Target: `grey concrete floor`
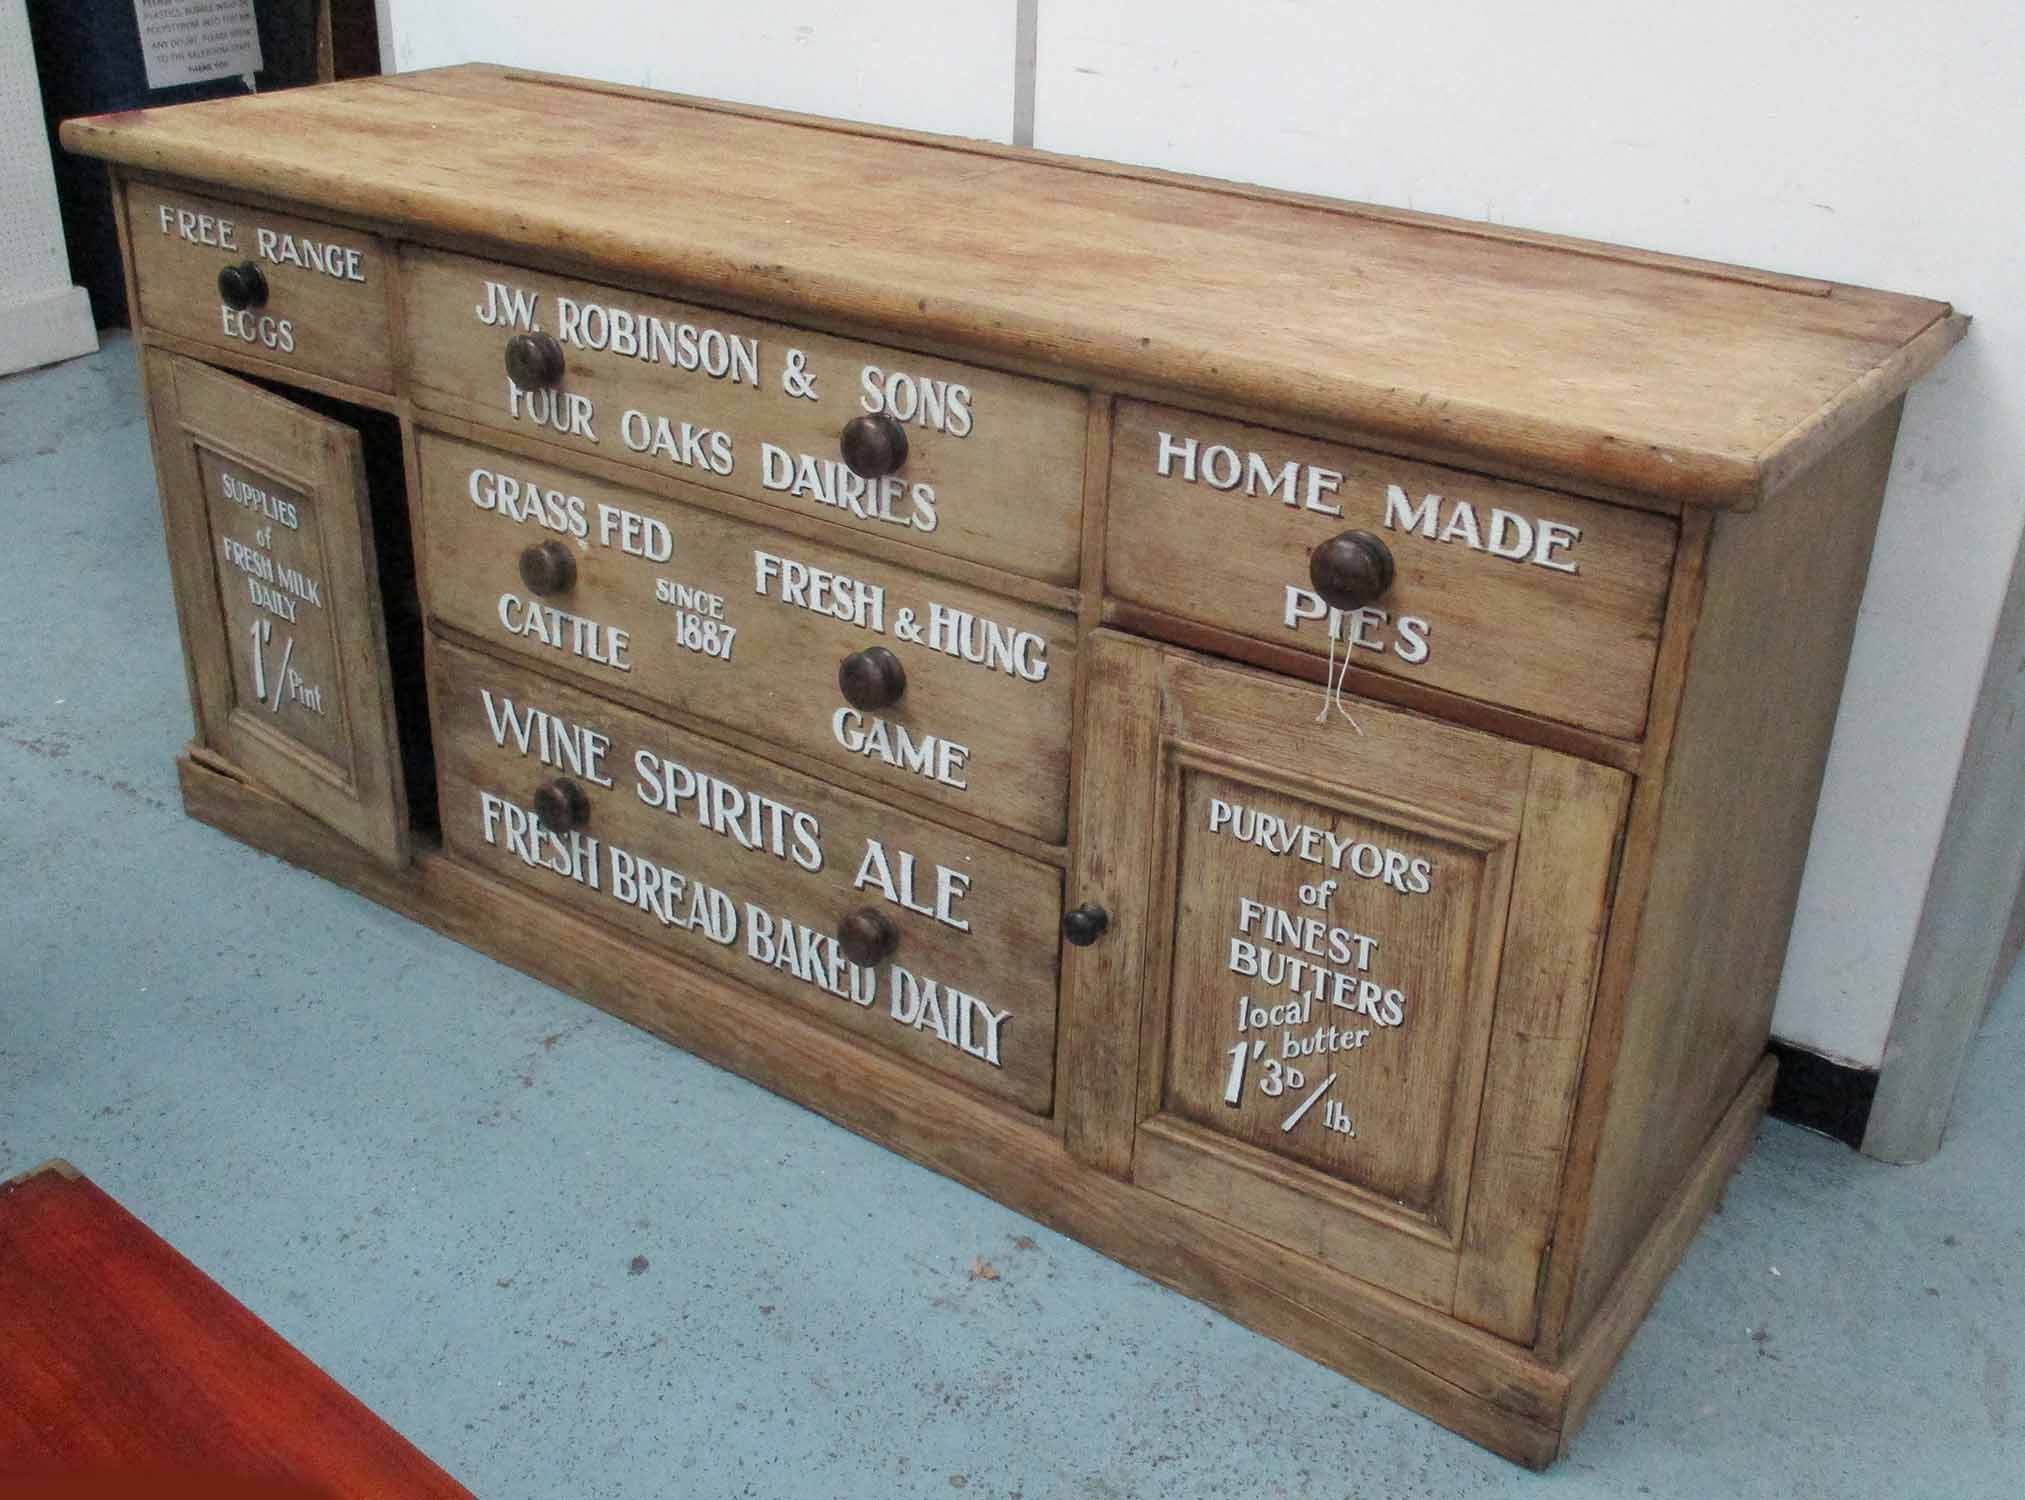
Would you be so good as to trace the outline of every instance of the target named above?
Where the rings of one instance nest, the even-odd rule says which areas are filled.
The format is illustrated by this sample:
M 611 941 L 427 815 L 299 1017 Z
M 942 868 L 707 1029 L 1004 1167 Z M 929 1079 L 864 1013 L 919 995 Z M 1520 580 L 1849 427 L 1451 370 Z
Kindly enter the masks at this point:
M 8 536 L 0 768 L 0 1178 L 54 1155 L 67 1157 L 483 1497 L 851 1496 L 1102 1497 L 2017 1497 L 2025 1494 L 2025 1192 L 2025 1005 L 2014 983 L 1987 1023 L 1943 1154 L 1922 1168 L 1888 1168 L 1795 1128 L 1768 1123 L 1719 1215 L 1695 1242 L 1562 1466 L 1534 1477 L 1088 1250 L 558 993 L 182 817 L 171 764 L 190 727 L 131 345 L 117 338 L 99 356 L 0 382 L 0 502 Z

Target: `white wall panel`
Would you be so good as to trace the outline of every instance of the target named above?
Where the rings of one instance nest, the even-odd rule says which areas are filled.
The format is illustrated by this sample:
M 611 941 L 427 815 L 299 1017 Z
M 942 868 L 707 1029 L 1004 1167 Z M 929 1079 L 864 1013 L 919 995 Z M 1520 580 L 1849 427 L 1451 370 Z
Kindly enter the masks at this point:
M 2025 138 L 2025 29 L 2001 0 L 1961 0 L 1939 7 L 1574 0 L 1542 7 L 1491 0 L 1425 0 L 1416 6 L 1260 0 L 1238 7 L 1109 0 L 1041 0 L 1036 88 L 1037 145 L 1947 297 L 1978 317 L 1968 341 L 1910 398 L 1774 1025 L 1782 1037 L 1869 1066 L 1880 1061 L 2025 510 L 2025 449 L 2015 438 L 2025 406 L 2025 196 L 2015 187 L 2015 144 Z
M 71 282 L 40 91 L 24 0 L 0 0 L 0 375 L 90 352 L 99 346 L 86 292 Z
M 1015 0 L 935 6 L 897 5 L 838 6 L 815 0 L 697 0 L 681 4 L 641 0 L 388 0 L 391 65 L 401 71 L 472 61 L 493 62 L 899 126 L 1006 141 L 1011 131 Z

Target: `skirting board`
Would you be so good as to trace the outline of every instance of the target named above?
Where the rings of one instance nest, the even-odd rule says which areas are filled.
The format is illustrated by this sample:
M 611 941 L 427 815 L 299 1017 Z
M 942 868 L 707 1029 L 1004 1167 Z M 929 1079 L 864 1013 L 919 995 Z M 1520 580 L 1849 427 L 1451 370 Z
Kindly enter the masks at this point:
M 1559 1365 L 1421 1305 L 1321 1266 L 1065 1156 L 1054 1133 L 797 1014 L 784 1013 L 756 995 L 431 852 L 396 871 L 238 775 L 209 752 L 195 747 L 177 761 L 186 812 L 237 840 L 311 871 L 638 1026 L 1041 1222 L 1521 1464 L 1542 1469 L 1561 1453 L 1756 1133 L 1777 1066 L 1768 1056 L 1754 1072 L 1585 1332 Z
M 87 293 L 82 287 L 70 286 L 28 296 L 0 307 L 0 376 L 91 353 L 100 347 Z

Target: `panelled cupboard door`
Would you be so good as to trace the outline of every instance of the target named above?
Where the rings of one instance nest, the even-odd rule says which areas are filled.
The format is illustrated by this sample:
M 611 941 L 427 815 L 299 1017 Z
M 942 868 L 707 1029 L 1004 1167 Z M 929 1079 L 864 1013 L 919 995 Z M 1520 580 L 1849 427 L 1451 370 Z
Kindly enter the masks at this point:
M 182 357 L 151 351 L 146 357 L 166 529 L 190 667 L 199 739 L 273 791 L 395 866 L 408 858 L 408 829 L 365 471 L 357 432 L 235 378 Z
M 1560 754 L 1102 632 L 1091 639 L 1085 702 L 1106 705 L 1120 753 L 1086 759 L 1073 899 L 1106 905 L 1115 929 L 1140 933 L 1141 958 L 1124 971 L 1071 966 L 1064 1006 L 1091 1030 L 1138 1031 L 1136 1091 L 1114 1082 L 1108 1105 L 1130 1120 L 1129 1155 L 1113 1158 L 1139 1185 L 1521 1343 L 1534 1337 L 1536 1297 L 1591 1008 L 1616 842 L 1630 787 L 1623 773 Z M 1095 1083 L 1066 1091 L 1068 1110 L 1107 1108 Z M 1106 1138 L 1102 1122 L 1069 1120 L 1069 1143 Z M 1137 869 L 1116 855 L 1143 848 Z

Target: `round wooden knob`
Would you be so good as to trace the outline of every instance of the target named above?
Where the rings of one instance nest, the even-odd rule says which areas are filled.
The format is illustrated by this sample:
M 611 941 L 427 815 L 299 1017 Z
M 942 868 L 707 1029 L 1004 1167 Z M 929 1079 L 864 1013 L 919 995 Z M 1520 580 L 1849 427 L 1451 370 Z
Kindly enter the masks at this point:
M 560 776 L 538 788 L 533 797 L 533 809 L 543 825 L 554 834 L 566 835 L 587 825 L 591 811 L 588 795 L 579 783 Z
M 897 421 L 884 413 L 858 416 L 845 424 L 840 433 L 840 449 L 845 463 L 855 474 L 868 479 L 877 479 L 897 472 L 907 461 L 909 445 L 906 429 Z
M 1357 610 L 1375 602 L 1385 594 L 1394 581 L 1394 559 L 1386 542 L 1366 531 L 1351 530 L 1331 538 L 1314 548 L 1310 556 L 1310 578 L 1316 592 L 1333 609 Z
M 528 545 L 519 557 L 519 574 L 526 587 L 537 596 L 553 596 L 568 592 L 575 585 L 578 564 L 574 552 L 561 541 L 551 538 Z
M 262 269 L 253 260 L 226 265 L 218 273 L 217 284 L 220 297 L 227 307 L 237 311 L 243 311 L 263 306 L 268 299 L 268 285 Z
M 1065 913 L 1062 920 L 1062 930 L 1065 940 L 1074 946 L 1087 947 L 1095 943 L 1108 929 L 1110 915 L 1102 906 L 1092 903 L 1085 903 Z
M 850 912 L 840 922 L 837 931 L 838 946 L 849 961 L 862 967 L 875 966 L 890 957 L 897 948 L 899 933 L 892 921 L 877 908 L 865 907 Z
M 901 699 L 906 689 L 906 673 L 903 665 L 893 652 L 882 646 L 872 646 L 850 654 L 843 659 L 838 670 L 838 685 L 847 702 L 861 711 L 870 712 L 889 707 Z
M 506 370 L 514 384 L 524 390 L 535 390 L 554 386 L 560 383 L 564 375 L 565 363 L 562 347 L 552 335 L 544 332 L 528 332 L 515 335 L 506 342 L 504 355 Z

